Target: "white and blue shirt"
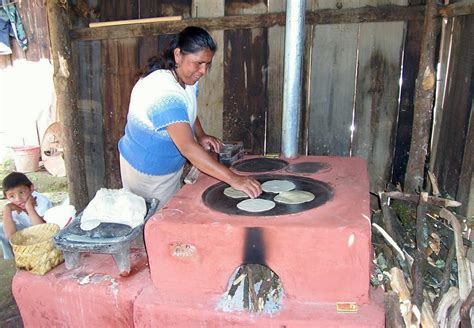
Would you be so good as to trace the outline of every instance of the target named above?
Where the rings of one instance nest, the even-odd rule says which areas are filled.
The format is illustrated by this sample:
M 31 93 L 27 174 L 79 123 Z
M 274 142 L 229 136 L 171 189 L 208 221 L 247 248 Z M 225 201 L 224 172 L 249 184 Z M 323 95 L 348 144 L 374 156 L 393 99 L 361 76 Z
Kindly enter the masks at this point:
M 172 124 L 180 122 L 189 123 L 193 130 L 197 113 L 197 104 L 198 84 L 191 86 L 187 85 L 184 90 L 169 70 L 156 70 L 137 82 L 132 90 L 125 134 L 120 140 L 118 145 L 120 153 L 128 163 L 138 171 L 150 175 L 164 175 L 176 172 L 184 165 L 185 160 L 167 132 L 166 127 Z

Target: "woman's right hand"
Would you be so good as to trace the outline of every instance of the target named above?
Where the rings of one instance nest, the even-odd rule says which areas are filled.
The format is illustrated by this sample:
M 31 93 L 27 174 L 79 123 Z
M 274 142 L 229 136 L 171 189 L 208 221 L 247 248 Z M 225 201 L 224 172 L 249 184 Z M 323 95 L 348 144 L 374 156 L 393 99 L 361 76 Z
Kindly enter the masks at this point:
M 249 197 L 254 198 L 258 197 L 262 192 L 261 186 L 259 182 L 255 179 L 252 177 L 246 176 L 242 176 L 235 174 L 230 183 L 231 187 L 238 190 L 245 192 Z

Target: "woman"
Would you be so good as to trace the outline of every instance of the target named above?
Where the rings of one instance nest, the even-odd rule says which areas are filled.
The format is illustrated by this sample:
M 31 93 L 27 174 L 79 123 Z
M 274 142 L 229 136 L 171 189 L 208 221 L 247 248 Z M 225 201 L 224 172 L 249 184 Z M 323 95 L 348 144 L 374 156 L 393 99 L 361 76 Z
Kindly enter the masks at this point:
M 221 141 L 205 133 L 197 116 L 197 106 L 198 80 L 207 73 L 217 47 L 209 33 L 198 27 L 187 27 L 177 35 L 163 54 L 162 58 L 152 57 L 132 91 L 125 133 L 119 142 L 121 174 L 123 187 L 147 199 L 157 198 L 160 202 L 160 208 L 179 190 L 182 171 L 186 158 L 200 170 L 255 198 L 261 193 L 260 184 L 254 178 L 237 175 L 209 155 L 206 150 L 211 149 L 218 153 Z

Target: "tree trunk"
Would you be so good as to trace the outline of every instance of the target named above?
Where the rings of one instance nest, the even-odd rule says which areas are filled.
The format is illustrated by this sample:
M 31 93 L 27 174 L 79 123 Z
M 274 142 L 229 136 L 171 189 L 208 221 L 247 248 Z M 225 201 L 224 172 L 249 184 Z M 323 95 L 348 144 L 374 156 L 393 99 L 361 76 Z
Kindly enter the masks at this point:
M 56 95 L 56 105 L 62 131 L 62 142 L 64 150 L 64 157 L 68 180 L 68 185 L 70 201 L 76 208 L 78 212 L 84 209 L 89 199 L 88 195 L 85 171 L 83 138 L 82 133 L 83 129 L 77 103 L 77 90 L 73 67 L 72 66 L 72 53 L 71 42 L 69 36 L 70 25 L 68 13 L 68 5 L 67 1 L 61 0 L 48 0 L 46 2 L 50 35 L 52 60 L 54 68 L 54 74 L 53 78 Z
M 417 77 L 415 98 L 414 105 L 414 115 L 412 131 L 412 138 L 407 169 L 405 177 L 404 191 L 408 193 L 415 192 L 422 187 L 424 179 L 424 169 L 429 147 L 429 143 L 432 120 L 432 111 L 434 96 L 436 77 L 434 66 L 435 58 L 436 42 L 440 27 L 436 3 L 436 0 L 428 0 L 426 6 L 425 19 L 423 31 L 423 37 L 421 45 L 421 52 L 419 69 Z

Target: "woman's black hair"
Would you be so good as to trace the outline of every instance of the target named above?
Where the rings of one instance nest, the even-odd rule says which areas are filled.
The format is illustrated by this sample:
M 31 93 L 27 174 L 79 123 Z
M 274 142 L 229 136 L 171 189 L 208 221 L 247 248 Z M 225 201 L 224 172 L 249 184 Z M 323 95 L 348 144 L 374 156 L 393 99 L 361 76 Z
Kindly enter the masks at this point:
M 169 45 L 163 53 L 161 57 L 154 56 L 148 59 L 148 63 L 141 73 L 139 77 L 145 77 L 154 71 L 160 69 L 172 69 L 176 68 L 176 63 L 174 57 L 174 50 L 179 47 L 183 54 L 193 54 L 201 51 L 205 49 L 208 49 L 214 53 L 217 49 L 217 46 L 209 33 L 205 30 L 199 27 L 193 26 L 189 26 L 184 29 L 172 39 Z
M 31 187 L 32 183 L 26 175 L 22 173 L 18 172 L 12 172 L 5 177 L 2 182 L 2 189 L 5 196 L 6 192 L 16 187 L 21 186 Z

